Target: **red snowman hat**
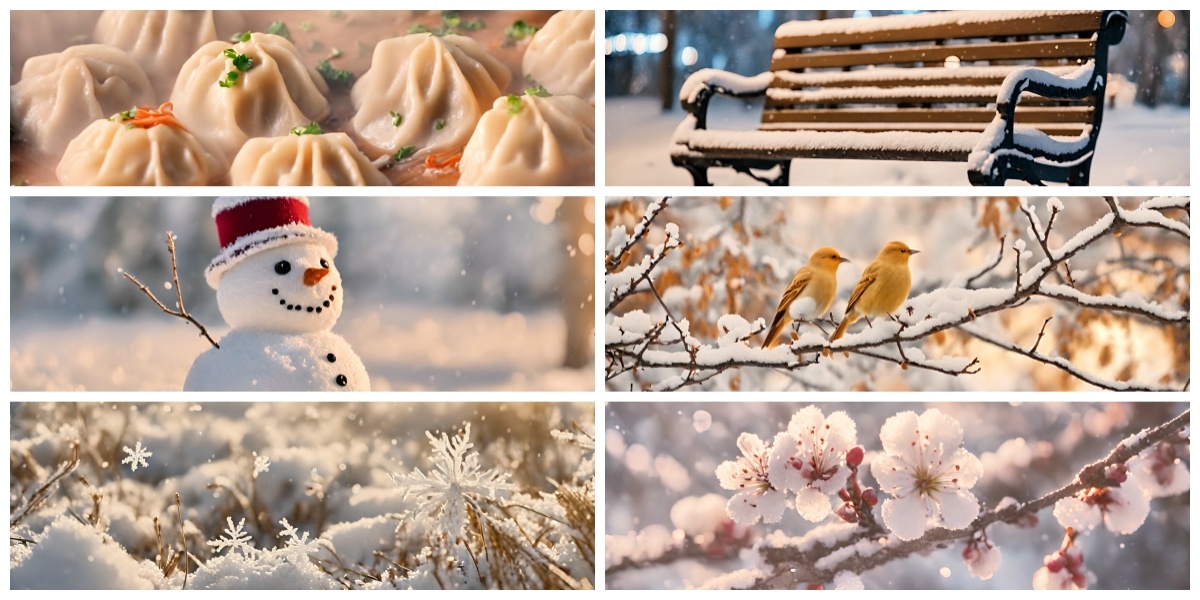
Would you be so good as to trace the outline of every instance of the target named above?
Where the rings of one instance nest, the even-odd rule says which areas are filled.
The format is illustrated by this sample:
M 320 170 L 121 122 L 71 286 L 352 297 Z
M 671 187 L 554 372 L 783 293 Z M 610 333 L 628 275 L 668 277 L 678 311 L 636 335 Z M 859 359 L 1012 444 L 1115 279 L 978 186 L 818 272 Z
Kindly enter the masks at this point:
M 214 202 L 212 214 L 215 221 L 222 250 L 206 270 L 206 280 L 216 290 L 224 272 L 248 257 L 265 250 L 293 243 L 313 242 L 322 244 L 329 252 L 331 258 L 336 257 L 338 246 L 336 237 L 311 225 L 309 218 L 309 203 L 306 197 L 220 197 Z

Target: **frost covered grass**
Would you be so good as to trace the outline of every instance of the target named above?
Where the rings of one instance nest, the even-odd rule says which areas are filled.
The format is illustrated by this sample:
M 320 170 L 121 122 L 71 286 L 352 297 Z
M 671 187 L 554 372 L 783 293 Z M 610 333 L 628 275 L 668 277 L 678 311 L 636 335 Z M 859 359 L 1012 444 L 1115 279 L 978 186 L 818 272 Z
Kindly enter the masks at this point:
M 956 404 L 874 403 L 738 403 L 621 403 L 608 406 L 606 420 L 606 581 L 608 588 L 871 589 L 1018 589 L 1022 588 L 1181 589 L 1189 588 L 1190 418 L 1186 403 L 978 403 Z
M 591 587 L 594 580 L 594 437 L 591 404 L 509 403 L 383 403 L 49 404 L 19 403 L 10 408 L 10 579 L 12 588 L 161 589 L 578 589 Z
M 608 199 L 605 222 L 610 232 L 605 265 L 605 364 L 608 389 L 675 390 L 691 387 L 709 390 L 907 390 L 1185 390 L 1189 387 L 1190 222 L 1188 198 L 770 198 L 744 198 Z M 846 336 L 830 341 L 864 269 L 890 239 L 922 251 L 907 262 L 913 284 L 893 314 L 852 324 Z M 776 347 L 763 347 L 764 334 L 788 283 L 818 247 L 831 245 L 852 263 L 842 267 L 830 313 L 785 325 Z
M 1137 105 L 1106 111 L 1092 169 L 1091 185 L 1188 185 L 1190 168 L 1190 112 L 1186 109 L 1172 108 L 1148 109 Z M 610 185 L 630 185 L 685 186 L 693 184 L 688 172 L 671 164 L 669 152 L 674 133 L 686 114 L 679 108 L 663 113 L 656 98 L 620 97 L 606 100 L 606 182 Z M 934 162 L 807 159 L 793 162 L 791 185 L 844 185 L 867 186 L 921 185 L 967 185 L 966 167 L 960 163 L 938 163 Z M 709 110 L 710 128 L 749 131 L 758 129 L 762 105 L 717 97 Z M 756 185 L 749 177 L 724 169 L 714 169 L 709 175 L 715 185 Z

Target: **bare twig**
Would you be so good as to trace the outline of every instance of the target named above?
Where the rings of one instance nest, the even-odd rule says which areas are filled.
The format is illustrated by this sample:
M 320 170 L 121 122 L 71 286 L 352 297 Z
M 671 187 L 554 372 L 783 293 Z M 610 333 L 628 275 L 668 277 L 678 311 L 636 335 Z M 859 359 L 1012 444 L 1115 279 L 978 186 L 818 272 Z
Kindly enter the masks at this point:
M 1047 325 L 1051 321 L 1053 317 L 1046 317 L 1036 339 L 1035 343 L 1029 351 L 1032 353 L 1036 351 L 1044 335 Z
M 189 559 L 190 552 L 188 550 L 186 539 L 186 535 L 184 531 L 184 523 L 182 513 L 181 499 L 180 494 L 176 491 L 175 498 L 179 520 L 181 543 L 183 549 L 184 563 L 184 579 L 181 589 L 186 589 L 188 574 L 190 570 Z
M 26 517 L 37 510 L 50 496 L 59 481 L 73 471 L 79 464 L 79 442 L 74 440 L 71 444 L 71 458 L 60 465 L 53 475 L 31 495 L 23 509 L 16 513 L 10 522 L 10 529 L 15 527 Z
M 614 273 L 635 245 L 644 238 L 649 231 L 652 223 L 667 207 L 672 197 L 665 197 L 660 201 L 653 204 L 635 228 L 634 232 L 616 252 L 606 256 L 605 261 L 606 273 Z
M 215 348 L 219 348 L 219 344 L 210 336 L 206 328 L 201 324 L 185 309 L 179 284 L 173 233 L 168 231 L 166 237 L 166 242 L 171 261 L 173 284 L 176 292 L 178 307 L 177 311 L 168 309 L 154 294 L 148 287 L 143 284 L 134 276 L 126 272 L 122 273 L 124 277 L 134 284 L 145 294 L 164 312 L 170 315 L 185 319 L 199 329 L 201 335 L 207 339 Z

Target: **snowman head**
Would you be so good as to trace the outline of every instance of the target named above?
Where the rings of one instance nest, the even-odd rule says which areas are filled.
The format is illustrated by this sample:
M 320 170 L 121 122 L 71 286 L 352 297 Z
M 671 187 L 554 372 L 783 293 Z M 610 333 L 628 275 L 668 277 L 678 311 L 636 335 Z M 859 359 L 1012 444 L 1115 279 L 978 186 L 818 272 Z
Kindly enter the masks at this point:
M 213 213 L 222 247 L 222 253 L 212 261 L 206 273 L 209 284 L 217 290 L 218 304 L 223 317 L 234 328 L 298 333 L 325 330 L 332 327 L 341 313 L 344 292 L 340 276 L 333 262 L 337 249 L 337 238 L 309 224 L 307 198 L 219 198 L 214 205 Z

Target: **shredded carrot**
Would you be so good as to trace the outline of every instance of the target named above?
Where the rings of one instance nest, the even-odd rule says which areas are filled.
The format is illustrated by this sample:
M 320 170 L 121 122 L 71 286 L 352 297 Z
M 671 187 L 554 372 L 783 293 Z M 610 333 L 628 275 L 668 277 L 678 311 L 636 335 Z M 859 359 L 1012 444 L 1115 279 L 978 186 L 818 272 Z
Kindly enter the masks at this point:
M 130 119 L 126 119 L 121 122 L 144 129 L 148 129 L 158 125 L 166 125 L 174 127 L 184 131 L 188 130 L 179 122 L 173 114 L 173 104 L 170 102 L 165 102 L 157 110 L 143 107 L 138 107 L 134 117 Z
M 463 149 L 457 149 L 437 154 L 432 154 L 426 158 L 425 167 L 427 170 L 444 169 L 458 164 L 462 157 Z M 448 157 L 443 160 L 444 157 Z

